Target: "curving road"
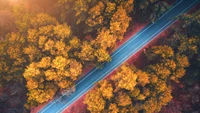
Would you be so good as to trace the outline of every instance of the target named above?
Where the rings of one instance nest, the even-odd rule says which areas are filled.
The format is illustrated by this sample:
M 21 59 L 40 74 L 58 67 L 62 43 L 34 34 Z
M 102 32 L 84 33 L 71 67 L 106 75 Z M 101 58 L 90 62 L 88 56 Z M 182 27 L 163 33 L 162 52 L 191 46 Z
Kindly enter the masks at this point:
M 146 45 L 152 40 L 159 34 L 171 25 L 176 21 L 175 17 L 187 11 L 200 1 L 200 0 L 177 0 L 177 2 L 173 5 L 169 11 L 168 11 L 163 15 L 154 23 L 152 23 L 148 25 L 139 32 L 136 34 L 120 47 L 111 55 L 112 57 L 112 61 L 108 63 L 104 63 L 103 69 L 99 69 L 95 68 L 93 69 L 82 78 L 78 81 L 76 83 L 76 90 L 70 97 L 64 96 L 56 98 L 47 104 L 44 108 L 39 111 L 39 113 L 59 113 L 63 111 L 79 98 L 92 88 L 96 82 L 103 79 L 110 73 L 118 67 L 129 58 L 138 51 Z

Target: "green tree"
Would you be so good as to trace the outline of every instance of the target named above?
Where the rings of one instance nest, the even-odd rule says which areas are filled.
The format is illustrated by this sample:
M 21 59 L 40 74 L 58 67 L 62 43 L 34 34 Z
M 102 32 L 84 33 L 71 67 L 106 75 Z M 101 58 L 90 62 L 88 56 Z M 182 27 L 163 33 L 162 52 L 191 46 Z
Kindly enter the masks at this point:
M 141 13 L 141 17 L 143 18 L 140 18 L 144 21 L 150 20 L 150 21 L 154 22 L 165 12 L 169 9 L 169 5 L 164 1 L 158 0 L 135 0 L 135 10 Z
M 180 19 L 183 23 L 183 26 L 182 27 L 186 28 L 186 30 L 187 36 L 191 37 L 195 37 L 195 36 L 199 37 L 200 35 L 199 35 L 200 33 L 198 29 L 200 28 L 200 10 L 197 10 L 195 13 L 191 14 L 183 14 L 180 18 Z

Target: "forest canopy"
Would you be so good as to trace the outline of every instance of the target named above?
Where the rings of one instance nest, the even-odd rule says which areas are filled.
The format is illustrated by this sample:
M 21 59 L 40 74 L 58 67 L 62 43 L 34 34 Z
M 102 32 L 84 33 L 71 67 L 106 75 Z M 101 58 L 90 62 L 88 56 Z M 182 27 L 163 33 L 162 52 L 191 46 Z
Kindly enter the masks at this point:
M 165 12 L 170 8 L 171 1 L 163 0 L 0 0 L 0 89 L 6 90 L 13 86 L 18 87 L 6 92 L 12 93 L 9 96 L 3 92 L 0 96 L 6 99 L 0 102 L 0 112 L 6 112 L 14 104 L 19 103 L 20 108 L 19 112 L 23 112 L 48 101 L 54 98 L 59 91 L 64 90 L 69 90 L 75 86 L 75 82 L 81 77 L 85 68 L 92 66 L 100 67 L 102 63 L 112 61 L 111 55 L 111 51 L 115 48 L 117 43 L 124 40 L 124 36 L 130 26 L 134 25 L 134 21 L 132 21 L 135 17 L 139 18 L 138 22 L 148 23 L 149 22 L 154 22 Z M 174 28 L 174 34 L 161 45 L 154 46 L 150 48 L 143 54 L 148 63 L 142 70 L 130 64 L 123 64 L 111 79 L 98 82 L 96 87 L 87 94 L 85 102 L 88 106 L 88 110 L 92 112 L 108 112 L 112 113 L 123 112 L 131 112 L 131 113 L 144 111 L 153 112 L 159 112 L 163 106 L 167 105 L 172 100 L 172 82 L 179 83 L 181 78 L 186 74 L 188 74 L 187 69 L 191 69 L 191 65 L 195 67 L 195 74 L 190 75 L 197 78 L 200 59 L 199 56 L 200 51 L 199 47 L 200 42 L 199 38 L 200 34 L 198 29 L 200 28 L 200 10 L 192 14 L 185 14 L 180 17 L 180 22 L 183 26 Z
M 122 40 L 131 20 L 130 14 L 132 13 L 134 6 L 134 0 L 123 1 L 119 0 L 114 1 L 110 0 L 105 1 L 99 0 L 92 1 L 88 0 L 69 1 L 61 0 L 55 0 L 51 2 L 46 0 L 40 1 L 36 1 L 30 0 L 26 1 L 22 0 L 14 1 L 8 1 L 4 0 L 0 2 L 0 35 L 1 39 L 0 46 L 0 85 L 3 89 L 8 83 L 19 82 L 26 85 L 27 91 L 27 101 L 25 106 L 28 108 L 46 102 L 54 97 L 59 90 L 64 90 L 72 88 L 75 82 L 82 73 L 84 67 L 88 65 L 99 65 L 102 63 L 111 61 L 109 50 L 115 47 L 116 42 Z M 56 9 L 57 10 L 53 11 L 47 7 L 47 5 Z M 43 3 L 47 3 L 43 7 Z M 91 37 L 88 39 L 85 37 Z

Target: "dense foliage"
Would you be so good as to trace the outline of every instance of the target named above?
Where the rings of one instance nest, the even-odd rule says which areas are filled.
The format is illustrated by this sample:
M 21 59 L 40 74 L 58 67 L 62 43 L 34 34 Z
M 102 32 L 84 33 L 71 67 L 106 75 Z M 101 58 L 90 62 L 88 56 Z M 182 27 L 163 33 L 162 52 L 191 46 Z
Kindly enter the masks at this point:
M 83 71 L 83 69 L 89 65 L 99 66 L 104 62 L 108 62 L 112 60 L 109 51 L 113 49 L 118 41 L 122 41 L 133 17 L 138 16 L 143 21 L 156 21 L 169 7 L 167 0 L 17 0 L 19 1 L 0 0 L 0 112 L 25 112 L 24 105 L 28 109 L 32 107 L 48 101 L 54 97 L 56 93 L 62 90 L 67 90 L 74 87 L 74 83 L 79 78 Z M 194 73 L 190 74 L 193 77 L 197 77 L 199 73 L 198 69 L 200 64 L 195 61 L 200 61 L 199 38 L 199 10 L 197 12 L 191 15 L 184 15 L 180 18 L 183 25 L 182 27 L 176 27 L 176 33 L 172 36 L 173 40 L 169 39 L 164 46 L 156 46 L 149 49 L 145 52 L 146 60 L 150 63 L 143 69 L 138 69 L 131 65 L 125 65 L 121 66 L 117 73 L 110 80 L 106 80 L 99 82 L 96 88 L 90 91 L 86 98 L 85 103 L 88 104 L 88 109 L 92 112 L 135 112 L 146 111 L 151 112 L 158 111 L 172 99 L 172 89 L 171 80 L 179 84 L 179 79 L 185 74 L 190 72 L 185 70 L 187 66 L 190 71 L 193 67 L 189 66 L 189 61 L 193 63 L 190 64 L 195 67 Z M 18 105 L 18 108 L 11 107 Z
M 146 112 L 150 113 L 159 112 L 159 111 L 164 112 L 177 113 L 199 111 L 199 104 L 199 76 L 200 72 L 199 67 L 200 62 L 199 61 L 200 45 L 199 31 L 195 28 L 199 28 L 198 20 L 199 22 L 199 9 L 196 13 L 190 14 L 185 14 L 180 17 L 180 24 L 184 26 L 173 26 L 171 30 L 173 34 L 169 36 L 163 41 L 158 44 L 158 46 L 154 46 L 147 49 L 143 54 L 145 57 L 142 61 L 146 61 L 146 65 L 142 69 L 138 69 L 132 65 L 128 64 L 122 65 L 114 75 L 110 79 L 101 81 L 97 83 L 96 87 L 89 92 L 86 96 L 85 102 L 89 111 L 93 113 L 99 112 L 118 113 L 131 113 Z M 162 109 L 163 106 L 167 106 L 165 107 Z
M 55 12 L 46 7 L 46 5 L 42 6 L 46 1 L 35 2 L 31 0 L 27 1 L 21 0 L 17 2 L 7 1 L 4 0 L 0 2 L 0 39 L 1 37 L 0 46 L 0 84 L 1 88 L 4 88 L 15 83 L 26 84 L 27 92 L 27 102 L 25 106 L 28 108 L 46 102 L 54 97 L 59 90 L 64 90 L 69 89 L 74 86 L 74 81 L 76 81 L 82 73 L 83 68 L 89 64 L 94 64 L 98 65 L 104 62 L 112 61 L 108 51 L 114 47 L 115 47 L 116 42 L 122 40 L 131 20 L 130 13 L 132 12 L 134 4 L 134 0 L 120 1 L 87 1 L 83 0 L 75 1 L 58 0 L 47 3 L 48 5 L 57 9 Z M 52 5 L 56 2 L 56 6 Z M 24 88 L 24 94 L 26 91 Z
M 109 80 L 105 80 L 98 83 L 96 88 L 87 94 L 85 102 L 88 106 L 88 110 L 92 112 L 109 112 L 111 113 L 120 112 L 124 113 L 129 112 L 133 113 L 142 111 L 150 113 L 159 112 L 163 106 L 168 104 L 172 98 L 171 91 L 172 93 L 171 85 L 171 81 L 179 82 L 179 78 L 181 78 L 185 73 L 185 68 L 189 66 L 188 58 L 185 55 L 175 54 L 172 48 L 168 46 L 155 46 L 149 49 L 148 48 L 146 55 L 147 59 L 154 62 L 148 65 L 142 70 L 136 68 L 130 65 L 122 65 L 113 77 Z

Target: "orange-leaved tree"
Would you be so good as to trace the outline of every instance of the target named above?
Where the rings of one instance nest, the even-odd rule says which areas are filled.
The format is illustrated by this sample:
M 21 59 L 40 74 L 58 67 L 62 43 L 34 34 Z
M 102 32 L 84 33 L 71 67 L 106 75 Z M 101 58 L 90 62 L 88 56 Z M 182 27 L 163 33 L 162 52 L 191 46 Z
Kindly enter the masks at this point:
M 70 51 L 77 47 L 71 47 L 75 45 L 78 46 L 79 40 L 72 36 L 72 32 L 70 28 L 67 24 L 58 24 L 55 18 L 51 17 L 46 14 L 39 14 L 32 19 L 30 25 L 32 28 L 28 29 L 28 33 L 26 46 L 23 50 L 24 54 L 28 56 L 30 64 L 26 68 L 23 74 L 27 82 L 27 89 L 29 90 L 28 95 L 28 100 L 27 107 L 37 105 L 38 103 L 42 103 L 46 102 L 50 99 L 52 99 L 56 92 L 60 89 L 67 89 L 73 86 L 75 81 L 82 72 L 82 65 L 80 62 L 69 55 Z

